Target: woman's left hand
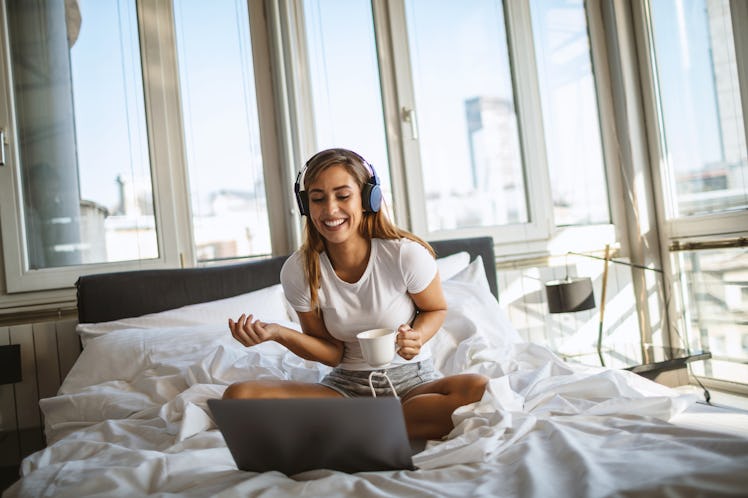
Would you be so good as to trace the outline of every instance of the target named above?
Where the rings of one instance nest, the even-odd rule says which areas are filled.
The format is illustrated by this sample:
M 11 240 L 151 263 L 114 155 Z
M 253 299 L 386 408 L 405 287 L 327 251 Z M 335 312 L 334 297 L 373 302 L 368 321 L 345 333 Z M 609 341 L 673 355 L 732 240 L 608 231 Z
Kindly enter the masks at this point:
M 398 347 L 398 353 L 403 359 L 410 360 L 418 355 L 423 344 L 421 333 L 407 324 L 403 324 L 398 327 L 397 339 L 396 343 Z

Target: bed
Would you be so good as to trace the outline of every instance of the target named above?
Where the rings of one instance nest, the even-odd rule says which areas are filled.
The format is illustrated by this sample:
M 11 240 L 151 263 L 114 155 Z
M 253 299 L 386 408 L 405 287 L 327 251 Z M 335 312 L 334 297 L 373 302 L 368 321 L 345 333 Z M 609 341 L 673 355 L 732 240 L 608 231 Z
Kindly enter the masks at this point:
M 225 319 L 245 311 L 298 328 L 277 281 L 283 258 L 196 269 L 138 271 L 82 277 L 78 282 L 79 332 L 84 349 L 55 396 L 40 401 L 48 446 L 22 461 L 22 477 L 2 496 L 354 496 L 358 497 L 419 496 L 726 496 L 748 494 L 748 434 L 748 414 L 701 404 L 697 395 L 670 389 L 627 371 L 566 363 L 543 346 L 523 341 L 499 307 L 492 240 L 486 237 L 433 242 L 449 308 L 443 329 L 433 339 L 432 349 L 436 365 L 444 373 L 479 372 L 492 378 L 482 401 L 458 409 L 453 415 L 455 429 L 443 440 L 430 442 L 413 459 L 419 469 L 349 474 L 322 469 L 289 476 L 277 472 L 255 473 L 239 471 L 209 413 L 206 400 L 219 397 L 229 383 L 250 378 L 280 378 L 317 382 L 330 368 L 298 358 L 272 342 L 246 349 L 231 338 Z

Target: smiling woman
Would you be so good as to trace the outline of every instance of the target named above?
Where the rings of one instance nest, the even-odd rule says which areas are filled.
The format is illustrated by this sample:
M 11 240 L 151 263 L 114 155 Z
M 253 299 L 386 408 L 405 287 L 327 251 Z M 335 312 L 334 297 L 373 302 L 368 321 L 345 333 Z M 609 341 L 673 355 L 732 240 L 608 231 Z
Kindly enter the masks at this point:
M 380 193 L 375 171 L 360 155 L 345 149 L 329 149 L 316 154 L 306 164 L 294 186 L 301 213 L 306 216 L 306 239 L 304 245 L 290 256 L 281 270 L 281 280 L 286 298 L 298 315 L 303 334 L 277 323 L 266 323 L 246 314 L 228 322 L 233 337 L 247 347 L 269 341 L 278 342 L 300 357 L 334 367 L 333 371 L 315 384 L 284 381 L 253 380 L 232 384 L 223 395 L 227 398 L 345 397 L 394 395 L 401 398 L 408 434 L 411 439 L 443 438 L 454 426 L 451 415 L 456 408 L 480 400 L 488 380 L 479 374 L 463 374 L 441 377 L 434 368 L 429 342 L 444 322 L 447 307 L 432 248 L 424 241 L 392 224 L 380 207 Z M 357 338 L 358 333 L 378 328 L 396 331 L 397 355 L 382 373 L 366 362 Z M 381 373 L 379 385 L 372 379 L 375 373 Z

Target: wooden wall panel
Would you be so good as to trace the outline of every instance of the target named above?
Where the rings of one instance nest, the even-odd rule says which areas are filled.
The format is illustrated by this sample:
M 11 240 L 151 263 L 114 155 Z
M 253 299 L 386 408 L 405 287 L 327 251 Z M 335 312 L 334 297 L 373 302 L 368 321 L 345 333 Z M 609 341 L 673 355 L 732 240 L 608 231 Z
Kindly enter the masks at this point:
M 54 322 L 33 323 L 33 336 L 35 347 L 36 371 L 39 399 L 55 396 L 59 387 L 61 382 L 59 365 L 57 340 L 55 326 Z
M 75 329 L 77 323 L 77 319 L 68 319 L 55 322 L 57 343 L 59 362 L 59 379 L 63 380 L 70 370 L 80 354 L 81 348 L 79 337 Z

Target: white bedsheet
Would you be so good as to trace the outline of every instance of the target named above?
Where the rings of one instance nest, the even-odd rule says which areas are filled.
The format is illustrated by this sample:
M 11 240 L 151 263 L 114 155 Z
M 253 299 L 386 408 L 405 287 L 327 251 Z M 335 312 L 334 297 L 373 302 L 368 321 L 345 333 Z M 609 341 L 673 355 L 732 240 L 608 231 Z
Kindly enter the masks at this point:
M 507 343 L 479 333 L 463 338 L 446 333 L 436 349 L 439 363 L 492 376 L 489 390 L 481 401 L 454 413 L 456 428 L 446 441 L 432 442 L 414 460 L 421 470 L 348 474 L 323 469 L 288 477 L 276 472 L 258 474 L 238 471 L 206 408 L 206 399 L 220 396 L 228 383 L 248 378 L 289 378 L 315 382 L 328 368 L 301 360 L 273 343 L 246 349 L 233 340 L 223 326 L 206 325 L 192 328 L 117 331 L 90 341 L 56 397 L 42 400 L 49 446 L 23 461 L 23 478 L 3 496 L 314 496 L 382 497 L 387 496 L 622 496 L 670 493 L 675 496 L 744 494 L 748 488 L 748 438 L 675 426 L 667 421 L 693 404 L 695 396 L 681 394 L 628 372 L 594 368 L 572 368 L 543 347 L 519 342 Z

